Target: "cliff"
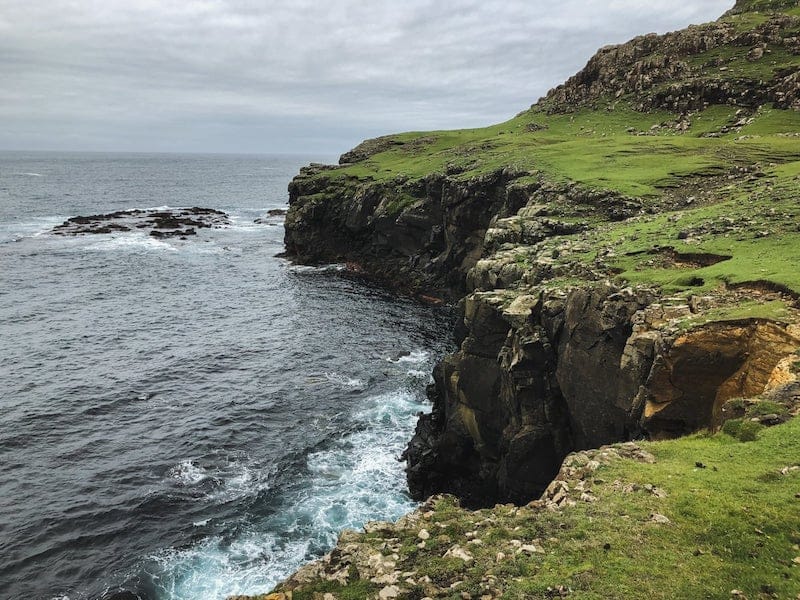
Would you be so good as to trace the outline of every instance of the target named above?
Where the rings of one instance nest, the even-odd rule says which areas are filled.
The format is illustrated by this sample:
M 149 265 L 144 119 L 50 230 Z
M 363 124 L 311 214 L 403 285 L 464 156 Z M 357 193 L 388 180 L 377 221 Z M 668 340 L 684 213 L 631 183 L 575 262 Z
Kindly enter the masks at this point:
M 544 493 L 570 453 L 634 439 L 662 440 L 742 422 L 742 399 L 766 394 L 784 398 L 797 378 L 800 337 L 800 225 L 800 8 L 797 1 L 741 0 L 718 21 L 659 36 L 651 34 L 599 51 L 583 70 L 510 121 L 484 129 L 400 134 L 369 140 L 341 157 L 339 166 L 308 166 L 292 181 L 286 227 L 286 252 L 300 262 L 345 262 L 352 269 L 407 292 L 458 301 L 457 351 L 438 364 L 429 392 L 433 412 L 422 417 L 405 454 L 410 491 L 421 500 L 433 494 L 452 493 L 469 509 L 505 502 L 524 505 Z M 769 424 L 772 413 L 750 417 Z

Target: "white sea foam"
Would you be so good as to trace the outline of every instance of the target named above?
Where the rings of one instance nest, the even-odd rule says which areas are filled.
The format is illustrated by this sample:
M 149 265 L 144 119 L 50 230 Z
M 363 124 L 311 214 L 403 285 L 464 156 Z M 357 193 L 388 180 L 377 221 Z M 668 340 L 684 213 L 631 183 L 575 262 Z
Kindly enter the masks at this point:
M 259 224 L 249 223 L 245 221 L 233 220 L 232 218 L 231 224 L 226 226 L 226 229 L 231 229 L 242 232 L 249 233 L 262 232 L 264 227 L 264 226 Z
M 416 379 L 426 379 L 431 377 L 431 373 L 429 371 L 425 371 L 413 369 L 409 369 L 406 373 L 409 377 Z
M 43 177 L 43 175 L 39 173 L 33 172 L 19 172 L 17 173 L 12 173 L 12 175 L 20 176 L 35 177 Z
M 135 232 L 123 234 L 96 234 L 92 237 L 95 239 L 94 243 L 85 246 L 83 249 L 91 251 L 100 251 L 102 252 L 124 250 L 125 251 L 160 251 L 177 252 L 178 248 L 170 243 L 154 238 L 146 234 Z
M 226 598 L 230 595 L 239 595 L 263 593 L 292 572 L 302 563 L 308 552 L 308 541 L 280 542 L 273 534 L 252 531 L 230 542 L 217 538 L 208 538 L 201 543 L 189 549 L 169 551 L 153 557 L 167 573 L 168 577 L 160 576 L 156 583 L 159 589 L 159 598 L 171 600 L 182 600 L 198 598 L 213 600 Z
M 169 476 L 183 486 L 191 486 L 196 485 L 209 478 L 209 474 L 204 469 L 190 460 L 185 460 L 172 468 L 169 472 Z
M 230 225 L 225 226 L 225 229 L 248 233 L 263 233 L 265 229 L 265 225 L 275 224 L 276 225 L 282 221 L 273 221 L 272 218 L 266 218 L 264 222 L 258 223 L 254 222 L 254 218 L 262 218 L 264 217 L 237 215 L 238 214 L 229 214 Z
M 53 227 L 63 222 L 65 217 L 53 216 L 41 217 L 29 221 L 5 223 L 0 225 L 0 230 L 2 238 L 19 239 L 27 237 L 36 237 L 47 233 L 51 231 Z
M 415 504 L 405 493 L 403 465 L 397 460 L 411 434 L 420 405 L 410 392 L 398 391 L 371 397 L 363 409 L 354 415 L 358 430 L 334 442 L 331 447 L 307 455 L 307 477 L 298 491 L 264 523 L 246 529 L 234 539 L 208 538 L 188 549 L 166 551 L 156 557 L 161 567 L 158 581 L 160 597 L 175 600 L 194 598 L 223 598 L 229 595 L 264 593 L 295 570 L 311 557 L 332 548 L 339 531 L 345 528 L 360 528 L 369 520 L 393 520 L 413 509 Z M 250 496 L 257 494 L 259 477 L 254 477 L 252 472 L 239 482 L 243 491 L 249 487 Z
M 363 380 L 357 378 L 353 378 L 334 372 L 327 372 L 323 374 L 329 382 L 333 383 L 345 388 L 355 389 L 358 388 L 364 388 L 366 384 Z
M 429 361 L 430 355 L 428 351 L 417 349 L 404 353 L 399 356 L 385 358 L 389 362 L 396 363 L 423 364 Z
M 271 478 L 274 473 L 272 467 L 265 467 L 252 464 L 251 459 L 245 455 L 230 462 L 226 465 L 215 470 L 213 476 L 219 482 L 219 486 L 209 493 L 209 498 L 216 502 L 226 502 L 254 495 L 269 488 Z
M 286 264 L 285 267 L 289 272 L 302 274 L 309 273 L 315 273 L 338 272 L 346 270 L 346 265 L 342 264 L 332 264 L 316 266 L 290 264 Z
M 326 532 L 328 546 L 335 542 L 336 533 L 344 528 L 360 528 L 366 521 L 378 519 L 395 519 L 413 508 L 414 503 L 403 491 L 405 487 L 403 466 L 397 459 L 410 436 L 419 405 L 409 393 L 398 392 L 373 398 L 367 408 L 355 416 L 365 427 L 347 436 L 331 448 L 314 452 L 307 457 L 307 466 L 311 477 L 308 491 L 299 501 L 296 509 L 303 512 L 316 529 Z

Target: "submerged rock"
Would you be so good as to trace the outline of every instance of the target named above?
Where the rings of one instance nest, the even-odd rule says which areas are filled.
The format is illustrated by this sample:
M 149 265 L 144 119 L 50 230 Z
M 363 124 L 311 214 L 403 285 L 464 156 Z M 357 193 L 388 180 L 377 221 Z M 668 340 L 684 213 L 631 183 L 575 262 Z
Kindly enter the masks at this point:
M 149 235 L 156 238 L 181 237 L 196 235 L 198 228 L 220 228 L 230 223 L 228 215 L 222 211 L 209 208 L 191 207 L 189 208 L 161 209 L 131 209 L 102 214 L 72 217 L 52 229 L 53 234 L 62 235 L 105 234 L 138 230 L 149 230 Z
M 287 213 L 287 209 L 277 208 L 279 209 L 272 209 L 268 210 L 265 216 L 256 218 L 253 222 L 256 224 L 260 224 L 275 225 L 281 222 Z

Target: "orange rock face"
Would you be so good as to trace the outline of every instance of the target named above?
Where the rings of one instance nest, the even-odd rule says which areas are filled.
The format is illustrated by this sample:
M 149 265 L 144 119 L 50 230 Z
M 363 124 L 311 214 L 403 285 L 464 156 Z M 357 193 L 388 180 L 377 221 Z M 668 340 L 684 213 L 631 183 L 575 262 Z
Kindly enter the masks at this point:
M 789 368 L 791 359 L 800 345 L 800 338 L 796 327 L 760 320 L 734 322 L 718 322 L 699 327 L 679 336 L 667 347 L 660 348 L 643 393 L 644 409 L 641 423 L 653 438 L 672 437 L 707 427 L 714 428 L 720 426 L 722 406 L 731 398 L 755 396 L 794 378 Z

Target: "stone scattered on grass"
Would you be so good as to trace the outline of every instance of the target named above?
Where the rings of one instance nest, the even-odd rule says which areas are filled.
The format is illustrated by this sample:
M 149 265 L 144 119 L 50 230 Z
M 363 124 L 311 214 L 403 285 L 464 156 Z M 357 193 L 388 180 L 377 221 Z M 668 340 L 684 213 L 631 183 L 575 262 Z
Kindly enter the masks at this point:
M 661 514 L 657 513 L 652 513 L 650 516 L 650 521 L 659 524 L 670 524 L 671 522 L 669 518 Z
M 444 557 L 450 557 L 460 559 L 464 561 L 465 563 L 470 564 L 475 560 L 472 554 L 457 544 L 449 549 L 444 555 Z
M 395 585 L 390 585 L 381 589 L 378 595 L 381 600 L 387 600 L 393 598 L 397 598 L 400 594 L 400 589 Z

